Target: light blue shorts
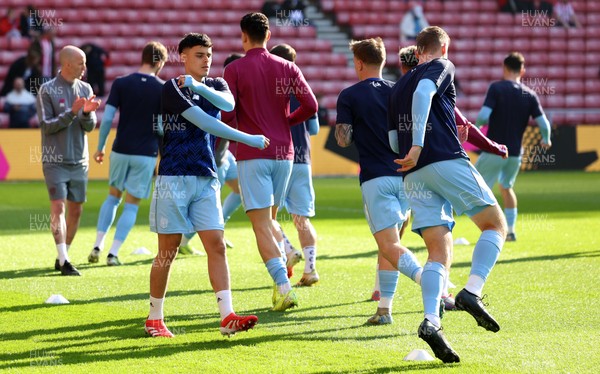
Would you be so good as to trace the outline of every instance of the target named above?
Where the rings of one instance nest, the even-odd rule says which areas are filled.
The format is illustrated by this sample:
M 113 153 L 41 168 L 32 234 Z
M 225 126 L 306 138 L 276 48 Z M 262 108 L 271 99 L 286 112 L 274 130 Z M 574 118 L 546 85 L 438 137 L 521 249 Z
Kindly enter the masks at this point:
M 405 192 L 414 215 L 412 226 L 412 231 L 420 234 L 422 228 L 437 226 L 447 226 L 451 231 L 455 223 L 453 218 L 452 209 L 459 215 L 464 213 L 471 216 L 480 212 L 486 207 L 498 204 L 495 197 L 481 176 L 469 161 L 461 158 L 457 159 L 435 162 L 407 175 L 404 179 Z
M 220 197 L 220 186 L 217 178 L 192 176 L 160 176 L 156 178 L 152 199 L 149 218 L 151 231 L 163 234 L 186 233 L 209 230 L 224 230 L 224 225 Z
M 285 207 L 289 213 L 306 217 L 313 217 L 315 214 L 315 195 L 312 180 L 311 164 L 294 163 L 293 166 L 291 175 L 286 192 Z
M 152 179 L 156 164 L 157 157 L 134 155 L 130 155 L 118 153 L 113 151 L 110 155 L 109 180 L 109 185 L 116 188 L 120 191 L 126 190 L 128 194 L 140 199 L 148 198 L 150 195 Z
M 238 175 L 240 190 L 242 201 L 245 211 L 265 208 L 273 206 L 280 206 L 284 203 L 285 193 L 292 169 L 292 160 L 254 159 L 252 160 L 238 161 Z
M 222 163 L 218 168 L 217 172 L 218 176 L 218 179 L 222 186 L 228 181 L 233 180 L 238 178 L 238 173 L 236 160 L 233 154 L 228 150 L 226 150 L 226 154 Z
M 404 192 L 403 179 L 401 176 L 385 176 L 372 179 L 361 184 L 361 188 L 364 206 L 365 215 L 372 233 L 373 234 L 388 228 L 395 227 L 396 229 L 407 219 L 407 215 L 409 208 L 409 204 Z
M 505 189 L 513 187 L 521 165 L 521 156 L 510 156 L 506 159 L 504 159 L 500 156 L 486 152 L 482 152 L 475 165 L 476 168 L 491 189 L 497 181 Z

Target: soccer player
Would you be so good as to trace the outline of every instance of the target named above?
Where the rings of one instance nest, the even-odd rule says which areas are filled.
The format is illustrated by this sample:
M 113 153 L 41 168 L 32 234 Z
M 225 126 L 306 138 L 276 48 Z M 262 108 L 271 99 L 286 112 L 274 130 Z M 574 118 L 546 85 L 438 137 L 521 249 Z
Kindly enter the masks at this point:
M 101 207 L 98 218 L 96 240 L 88 258 L 89 263 L 97 263 L 104 247 L 105 237 L 113 222 L 124 191 L 127 191 L 123 210 L 117 224 L 113 242 L 106 260 L 108 267 L 121 265 L 118 255 L 119 250 L 136 221 L 138 209 L 141 199 L 149 197 L 158 151 L 158 139 L 154 132 L 160 114 L 162 86 L 164 82 L 157 77 L 168 57 L 167 47 L 158 42 L 154 41 L 146 44 L 142 51 L 142 64 L 137 72 L 116 79 L 112 85 L 101 124 L 97 150 L 94 155 L 94 160 L 100 164 L 104 163 L 105 145 L 116 111 L 121 111 L 116 135 L 110 156 L 109 181 L 109 193 Z
M 504 59 L 503 70 L 503 80 L 494 82 L 489 86 L 483 106 L 480 111 L 476 121 L 477 126 L 489 123 L 487 136 L 491 139 L 508 145 L 509 158 L 503 158 L 485 151 L 480 155 L 475 166 L 487 184 L 491 188 L 498 182 L 504 205 L 504 212 L 508 226 L 507 241 L 516 241 L 515 227 L 517 218 L 517 198 L 513 188 L 521 163 L 521 150 L 522 138 L 530 117 L 534 118 L 538 125 L 542 136 L 541 147 L 547 150 L 551 145 L 550 135 L 551 131 L 549 121 L 544 113 L 536 93 L 521 83 L 521 78 L 525 72 L 525 60 L 522 54 L 513 51 Z
M 381 38 L 351 41 L 350 48 L 354 55 L 354 66 L 359 82 L 341 91 L 337 102 L 336 139 L 339 146 L 346 147 L 355 142 L 359 156 L 360 174 L 359 176 L 366 218 L 378 247 L 379 279 L 381 294 L 376 314 L 367 320 L 369 324 L 392 324 L 392 302 L 396 289 L 400 272 L 418 284 L 420 283 L 422 268 L 414 254 L 400 243 L 398 228 L 406 219 L 408 204 L 403 185 L 403 178 L 396 171 L 394 160 L 397 156 L 389 146 L 387 126 L 387 109 L 388 101 L 394 82 L 382 79 L 382 70 L 386 56 L 385 47 Z
M 405 186 L 414 216 L 412 230 L 420 234 L 423 238 L 429 253 L 427 262 L 423 268 L 421 283 L 425 317 L 418 330 L 419 337 L 428 343 L 436 356 L 444 362 L 460 362 L 458 354 L 451 348 L 442 331 L 439 309 L 442 292 L 452 257 L 452 230 L 454 223 L 452 208 L 459 214 L 466 213 L 482 232 L 473 252 L 471 272 L 466 286 L 455 297 L 457 309 L 466 311 L 474 317 L 479 325 L 496 333 L 501 327 L 486 310 L 481 300 L 483 286 L 500 253 L 506 233 L 506 224 L 503 215 L 493 194 L 469 160 L 459 141 L 454 112 L 455 103 L 454 66 L 447 58 L 450 38 L 441 27 L 433 26 L 423 29 L 416 38 L 417 54 L 420 64 L 399 80 L 394 87 L 390 99 L 388 119 L 390 145 L 402 158 L 394 161 L 401 166 L 398 170 L 404 175 Z
M 241 206 L 241 197 L 239 191 L 237 171 L 237 164 L 234 156 L 229 150 L 230 141 L 226 139 L 218 138 L 215 150 L 215 158 L 218 171 L 218 179 L 221 185 L 227 184 L 231 190 L 230 194 L 223 201 L 223 210 L 224 222 L 226 225 L 232 214 Z M 183 234 L 182 239 L 179 249 L 179 254 L 186 255 L 203 255 L 203 253 L 197 250 L 188 243 L 196 234 L 195 232 Z M 224 60 L 224 68 L 231 62 L 244 56 L 238 53 L 232 53 Z M 233 244 L 225 237 L 225 243 L 228 248 L 233 248 Z
M 243 206 L 251 222 L 256 238 L 259 252 L 275 285 L 272 298 L 274 311 L 282 311 L 298 305 L 297 297 L 287 276 L 285 253 L 283 246 L 283 238 L 277 227 L 276 218 L 278 208 L 283 202 L 285 192 L 291 172 L 294 152 L 290 130 L 290 126 L 306 121 L 318 110 L 317 101 L 311 89 L 306 82 L 299 68 L 294 64 L 268 52 L 266 45 L 270 37 L 269 22 L 266 16 L 260 13 L 248 13 L 241 19 L 242 45 L 246 55 L 242 58 L 229 64 L 224 72 L 224 76 L 236 101 L 236 108 L 231 112 L 223 113 L 224 122 L 249 133 L 263 133 L 269 137 L 271 144 L 267 150 L 258 151 L 243 144 L 237 144 L 235 155 L 238 161 L 238 173 Z M 294 94 L 301 105 L 293 113 L 289 111 L 290 94 Z
M 311 286 L 319 281 L 319 276 L 316 269 L 317 245 L 316 246 L 317 232 L 309 219 L 315 215 L 315 195 L 312 181 L 310 137 L 319 133 L 319 124 L 316 113 L 311 117 L 302 123 L 291 127 L 291 132 L 294 149 L 294 161 L 291 175 L 285 195 L 285 208 L 292 216 L 305 259 L 305 267 L 301 278 L 295 286 Z M 302 257 L 299 251 L 294 248 L 281 230 L 284 237 L 287 261 L 288 277 L 292 276 L 293 266 L 297 264 Z M 270 53 L 295 63 L 297 53 L 294 48 L 287 44 L 279 44 L 271 49 Z M 300 107 L 296 98 L 293 94 L 290 99 L 290 112 Z
M 86 196 L 89 164 L 87 140 L 87 133 L 93 130 L 96 124 L 96 111 L 100 104 L 100 100 L 94 100 L 95 96 L 90 85 L 81 79 L 85 71 L 85 55 L 82 50 L 69 44 L 61 50 L 59 56 L 61 70 L 57 76 L 40 87 L 36 102 L 37 112 L 42 133 L 42 168 L 50 200 L 50 224 L 58 256 L 55 262 L 55 270 L 59 270 L 64 276 L 79 276 L 80 272 L 72 265 L 67 252 L 76 234 Z
M 163 321 L 163 304 L 172 263 L 176 256 L 182 233 L 197 231 L 207 253 L 209 278 L 215 294 L 221 317 L 221 334 L 228 335 L 252 328 L 257 321 L 257 316 L 237 316 L 233 311 L 225 244 L 223 237 L 223 219 L 220 201 L 220 190 L 213 151 L 215 136 L 226 138 L 242 142 L 250 147 L 265 149 L 270 141 L 262 135 L 250 135 L 231 128 L 216 119 L 220 110 L 233 110 L 234 100 L 222 78 L 208 78 L 212 57 L 212 42 L 206 34 L 189 33 L 179 43 L 178 50 L 187 75 L 194 79 L 185 79 L 184 75 L 164 83 L 162 94 L 162 117 L 164 132 L 161 144 L 161 158 L 150 210 L 150 222 L 151 230 L 158 233 L 158 253 L 153 263 L 150 275 L 150 310 L 144 330 L 153 337 L 173 337 Z

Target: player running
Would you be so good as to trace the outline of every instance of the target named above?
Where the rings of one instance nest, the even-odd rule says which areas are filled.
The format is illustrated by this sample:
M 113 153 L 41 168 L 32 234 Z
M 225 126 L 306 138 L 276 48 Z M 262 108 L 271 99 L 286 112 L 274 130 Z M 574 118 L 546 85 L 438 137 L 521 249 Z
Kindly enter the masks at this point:
M 398 170 L 405 176 L 405 188 L 419 191 L 408 195 L 414 218 L 411 229 L 422 236 L 429 252 L 428 261 L 423 268 L 421 283 L 425 317 L 418 330 L 419 337 L 428 343 L 436 356 L 444 362 L 457 362 L 461 359 L 445 339 L 441 326 L 439 306 L 444 285 L 452 257 L 452 230 L 454 223 L 452 209 L 458 214 L 466 213 L 483 232 L 474 248 L 470 277 L 464 289 L 459 292 L 455 299 L 457 308 L 470 313 L 483 328 L 495 332 L 499 331 L 500 327 L 481 302 L 481 295 L 484 284 L 500 253 L 506 233 L 506 223 L 494 196 L 468 158 L 459 141 L 454 112 L 456 94 L 454 84 L 454 65 L 447 58 L 450 39 L 444 30 L 436 26 L 423 29 L 417 37 L 417 54 L 420 64 L 399 80 L 394 87 L 390 99 L 388 118 L 389 129 L 398 133 L 397 139 L 390 136 L 390 145 L 398 150 L 402 158 L 394 161 L 401 166 Z
M 150 222 L 151 230 L 158 233 L 158 253 L 153 263 L 150 275 L 150 310 L 144 330 L 153 337 L 174 337 L 163 322 L 163 307 L 171 266 L 176 256 L 182 233 L 197 231 L 207 252 L 209 278 L 215 294 L 221 318 L 220 331 L 224 336 L 251 329 L 258 320 L 256 316 L 239 316 L 234 313 L 229 278 L 229 271 L 223 234 L 224 225 L 220 201 L 220 191 L 213 151 L 216 136 L 235 140 L 259 149 L 266 149 L 270 141 L 262 135 L 250 135 L 231 128 L 216 119 L 220 110 L 233 110 L 234 100 L 224 80 L 220 78 L 209 78 L 208 74 L 212 60 L 212 42 L 206 34 L 189 33 L 180 42 L 178 48 L 185 70 L 194 79 L 172 79 L 165 83 L 162 94 L 162 115 L 164 134 L 161 145 L 161 158 L 150 210 Z
M 162 86 L 164 82 L 157 77 L 168 57 L 167 47 L 155 41 L 146 44 L 142 51 L 142 64 L 137 72 L 117 79 L 113 82 L 100 127 L 98 146 L 93 158 L 97 163 L 102 164 L 104 160 L 106 141 L 115 115 L 118 109 L 120 114 L 117 132 L 110 155 L 109 178 L 109 193 L 101 207 L 98 217 L 96 239 L 93 249 L 87 258 L 90 263 L 97 263 L 104 247 L 105 237 L 114 221 L 123 191 L 127 191 L 124 208 L 117 223 L 113 242 L 106 260 L 108 266 L 121 265 L 118 255 L 119 250 L 136 221 L 140 200 L 149 197 L 158 153 L 158 139 L 154 132 L 160 112 Z
M 341 91 L 337 102 L 336 139 L 339 146 L 348 147 L 353 141 L 358 149 L 360 170 L 359 178 L 367 222 L 378 246 L 379 280 L 381 295 L 376 313 L 367 322 L 379 325 L 392 323 L 392 302 L 396 289 L 400 272 L 418 284 L 423 270 L 413 253 L 400 243 L 398 228 L 407 218 L 408 205 L 403 184 L 403 177 L 398 174 L 393 160 L 398 156 L 390 147 L 388 139 L 387 124 L 387 111 L 388 101 L 394 82 L 382 79 L 382 70 L 386 55 L 383 41 L 379 38 L 350 42 L 350 48 L 354 55 L 354 66 L 359 82 Z
M 530 117 L 534 118 L 538 125 L 542 136 L 541 146 L 545 150 L 551 147 L 550 135 L 551 131 L 550 124 L 544 113 L 536 93 L 521 83 L 521 78 L 525 72 L 525 60 L 522 54 L 513 51 L 504 59 L 503 70 L 503 80 L 494 82 L 489 86 L 483 106 L 480 111 L 476 122 L 478 126 L 489 123 L 487 135 L 490 139 L 507 144 L 509 158 L 503 158 L 485 151 L 480 155 L 475 166 L 491 189 L 497 181 L 498 182 L 504 205 L 504 212 L 508 226 L 507 241 L 516 241 L 515 227 L 517 218 L 517 199 L 513 187 L 521 165 L 521 148 L 523 135 Z

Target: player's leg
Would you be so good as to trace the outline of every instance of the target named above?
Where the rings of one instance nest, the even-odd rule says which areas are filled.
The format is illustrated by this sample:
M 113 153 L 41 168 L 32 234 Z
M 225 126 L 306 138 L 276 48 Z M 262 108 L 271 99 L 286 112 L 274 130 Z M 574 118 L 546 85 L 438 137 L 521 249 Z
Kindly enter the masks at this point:
M 489 188 L 492 189 L 494 185 L 498 180 L 501 170 L 504 164 L 504 161 L 501 156 L 496 155 L 486 152 L 482 152 L 475 163 L 475 167 Z
M 148 317 L 145 324 L 145 332 L 154 337 L 173 337 L 173 335 L 168 329 L 164 323 L 164 315 L 163 306 L 166 294 L 172 264 L 177 254 L 177 247 L 180 241 L 181 234 L 164 234 L 158 233 L 158 251 L 157 255 L 153 261 L 150 276 L 150 308 Z
M 186 233 L 182 235 L 182 237 L 178 252 L 181 255 L 189 255 L 204 256 L 203 252 L 198 250 L 195 248 L 189 243 L 197 234 L 196 232 L 189 232 L 191 233 Z
M 515 228 L 518 214 L 517 205 L 517 198 L 513 188 L 515 182 L 521 165 L 521 157 L 509 157 L 502 168 L 499 180 L 500 191 L 502 195 L 504 209 L 504 213 L 506 218 L 508 231 L 506 241 L 516 241 L 516 237 Z
M 208 271 L 211 284 L 214 291 L 219 309 L 221 320 L 220 330 L 223 335 L 232 335 L 239 331 L 245 331 L 252 328 L 258 321 L 257 316 L 239 316 L 234 312 L 230 285 L 229 270 L 226 255 L 226 248 L 222 230 L 206 230 L 197 232 L 199 235 L 207 254 Z
M 113 241 L 106 261 L 108 266 L 116 266 L 121 265 L 118 255 L 120 248 L 125 241 L 129 233 L 135 224 L 141 199 L 134 196 L 128 191 L 125 197 L 125 202 L 123 210 L 116 225 L 116 229 Z
M 69 173 L 69 182 L 67 183 L 66 226 L 66 248 L 68 250 L 72 243 L 78 230 L 83 209 L 83 204 L 86 199 L 87 185 L 88 165 L 77 165 L 73 166 L 69 166 L 67 169 Z M 68 266 L 72 269 L 67 269 L 63 272 L 61 268 L 61 273 L 67 272 L 78 272 L 72 266 Z
M 225 181 L 226 185 L 232 190 L 227 196 L 223 202 L 223 208 L 224 222 L 227 223 L 231 217 L 234 212 L 240 207 L 242 202 L 241 197 L 239 190 L 239 183 L 237 177 L 237 168 L 235 168 L 235 178 Z M 233 248 L 234 246 L 226 237 L 225 241 L 228 248 Z
M 310 220 L 307 216 L 292 214 L 295 226 L 297 231 L 300 244 L 302 248 L 305 261 L 305 265 L 302 277 L 296 285 L 297 286 L 310 286 L 318 282 L 320 278 L 316 269 L 317 249 L 317 234 L 315 229 Z
M 287 276 L 287 270 L 274 234 L 273 214 L 277 212 L 271 209 L 280 202 L 291 172 L 291 162 L 258 159 L 238 162 L 238 169 L 240 190 L 245 211 L 251 222 L 260 255 L 275 283 L 273 298 L 274 310 L 282 311 L 286 309 L 297 305 L 297 299 Z M 282 180 L 275 181 L 273 175 L 277 174 Z M 275 173 L 274 169 L 286 169 Z

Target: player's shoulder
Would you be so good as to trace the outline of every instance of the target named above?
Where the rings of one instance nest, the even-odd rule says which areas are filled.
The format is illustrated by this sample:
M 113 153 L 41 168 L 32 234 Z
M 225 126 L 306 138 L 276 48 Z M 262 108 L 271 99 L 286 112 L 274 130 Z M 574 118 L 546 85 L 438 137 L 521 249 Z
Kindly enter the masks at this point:
M 354 84 L 341 90 L 339 95 L 338 96 L 338 100 L 341 98 L 346 98 L 351 97 L 358 93 L 358 94 L 363 91 L 360 87 L 362 82 L 363 81 L 355 83 Z
M 216 87 L 223 86 L 227 86 L 227 83 L 224 78 L 220 77 L 206 77 L 204 80 L 204 84 L 210 87 Z
M 163 84 L 162 91 L 163 95 L 176 95 L 179 93 L 176 91 L 180 91 L 177 82 L 177 78 L 172 78 L 168 80 Z

